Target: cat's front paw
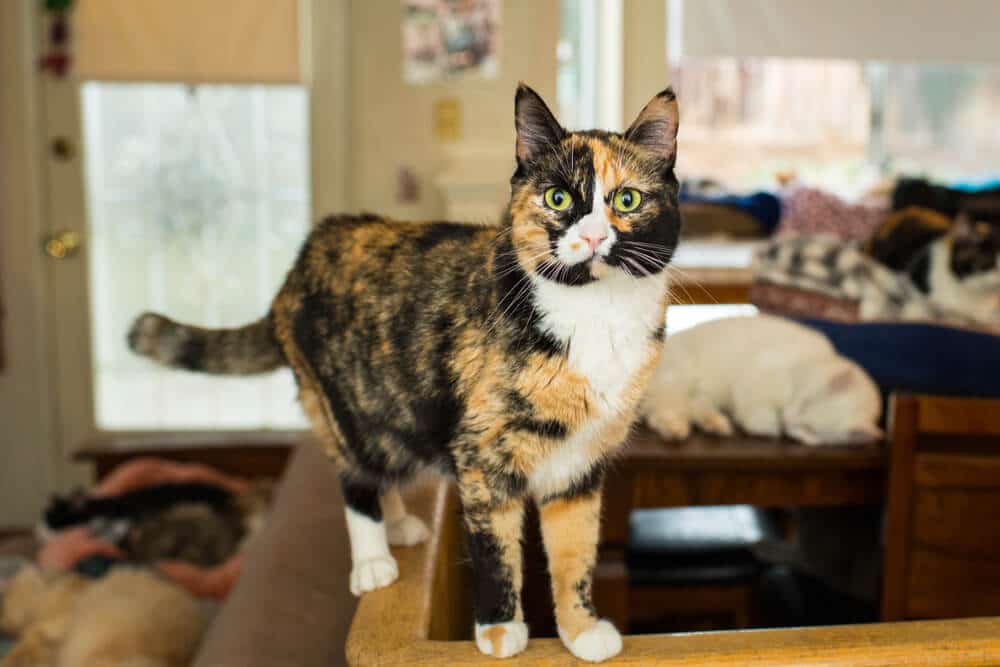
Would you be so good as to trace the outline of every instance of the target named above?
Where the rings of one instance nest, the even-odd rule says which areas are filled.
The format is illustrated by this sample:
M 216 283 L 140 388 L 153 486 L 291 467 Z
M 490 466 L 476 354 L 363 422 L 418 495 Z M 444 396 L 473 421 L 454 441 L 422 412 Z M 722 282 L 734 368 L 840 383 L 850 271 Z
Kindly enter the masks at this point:
M 578 634 L 575 638 L 571 639 L 559 627 L 559 635 L 566 648 L 577 658 L 590 662 L 600 662 L 619 654 L 622 648 L 622 637 L 611 622 L 603 619 L 596 622 L 589 628 Z
M 482 653 L 499 658 L 506 658 L 519 654 L 526 648 L 528 640 L 528 627 L 524 622 L 510 621 L 511 622 L 481 625 L 477 623 L 475 627 L 475 633 L 476 645 Z
M 390 545 L 397 546 L 411 546 L 425 542 L 430 537 L 430 532 L 424 521 L 413 515 L 407 514 L 401 518 L 388 523 L 386 528 L 387 532 L 387 538 Z
M 700 429 L 711 434 L 723 436 L 732 436 L 734 432 L 734 428 L 729 418 L 721 412 L 713 410 L 705 413 L 697 418 L 697 423 Z
M 360 596 L 364 593 L 390 585 L 398 578 L 398 566 L 393 556 L 379 556 L 354 563 L 350 576 L 350 591 L 356 596 Z
M 687 438 L 691 432 L 691 427 L 689 421 L 685 416 L 672 412 L 661 412 L 648 415 L 646 420 L 648 425 L 663 438 L 670 440 L 682 440 Z

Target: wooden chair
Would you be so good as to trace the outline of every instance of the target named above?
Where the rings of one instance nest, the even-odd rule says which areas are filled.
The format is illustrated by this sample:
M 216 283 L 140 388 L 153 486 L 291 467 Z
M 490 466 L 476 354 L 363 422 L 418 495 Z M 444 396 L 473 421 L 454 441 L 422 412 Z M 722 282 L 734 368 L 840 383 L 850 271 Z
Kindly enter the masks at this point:
M 885 533 L 881 618 L 885 621 L 1000 615 L 1000 400 L 951 398 L 919 395 L 899 395 L 892 397 L 890 409 L 890 478 Z

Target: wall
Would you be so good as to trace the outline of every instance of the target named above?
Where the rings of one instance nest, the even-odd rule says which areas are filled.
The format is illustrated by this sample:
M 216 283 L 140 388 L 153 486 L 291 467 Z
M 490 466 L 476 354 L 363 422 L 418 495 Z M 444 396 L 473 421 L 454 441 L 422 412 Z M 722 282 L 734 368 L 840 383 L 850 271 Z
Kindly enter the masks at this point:
M 57 459 L 46 358 L 46 335 L 43 310 L 44 264 L 39 247 L 42 227 L 38 175 L 39 146 L 37 121 L 39 117 L 34 86 L 34 61 L 31 44 L 31 20 L 36 3 L 29 0 L 0 1 L 0 191 L 0 298 L 4 311 L 2 327 L 6 367 L 0 373 L 0 527 L 32 525 L 48 493 L 55 487 Z
M 519 79 L 534 87 L 555 109 L 556 51 L 559 29 L 559 3 L 555 0 L 507 0 L 502 3 L 502 41 L 500 70 L 497 78 L 416 86 L 403 83 L 400 35 L 401 2 L 356 0 L 350 5 L 353 46 L 351 57 L 352 124 L 351 143 L 352 172 L 349 177 L 348 194 L 351 208 L 379 212 L 406 219 L 430 219 L 444 216 L 444 201 L 432 179 L 449 165 L 447 150 L 433 138 L 433 103 L 441 97 L 456 97 L 462 105 L 462 143 L 476 146 L 491 154 L 509 154 L 509 162 L 493 160 L 487 168 L 490 176 L 505 183 L 512 171 L 514 150 L 513 97 Z M 397 170 L 402 164 L 413 169 L 419 179 L 421 199 L 411 205 L 396 202 Z
M 624 121 L 626 125 L 630 124 L 649 100 L 669 84 L 666 44 L 666 0 L 625 0 L 623 7 L 624 16 L 623 55 L 623 95 Z

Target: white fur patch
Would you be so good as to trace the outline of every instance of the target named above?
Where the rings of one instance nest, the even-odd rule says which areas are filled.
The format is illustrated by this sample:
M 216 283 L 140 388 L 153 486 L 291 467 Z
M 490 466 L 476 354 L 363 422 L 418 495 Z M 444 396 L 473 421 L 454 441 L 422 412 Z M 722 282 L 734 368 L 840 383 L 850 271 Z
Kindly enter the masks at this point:
M 599 180 L 595 179 L 591 212 L 584 216 L 570 227 L 557 242 L 555 253 L 559 260 L 568 265 L 572 265 L 589 260 L 595 254 L 602 257 L 608 256 L 617 239 L 617 235 L 607 215 L 607 207 L 602 186 Z M 596 252 L 592 252 L 587 241 L 583 238 L 582 233 L 602 235 L 606 236 L 605 240 L 597 247 Z
M 382 521 L 376 521 L 349 508 L 345 508 L 345 513 L 351 549 L 353 566 L 350 578 L 350 589 L 353 594 L 359 596 L 363 593 L 392 584 L 398 577 L 398 567 L 389 550 L 385 525 Z
M 481 625 L 477 623 L 475 627 L 475 634 L 476 644 L 480 651 L 484 654 L 499 658 L 506 658 L 520 653 L 526 648 L 529 634 L 528 627 L 524 622 L 511 621 L 503 623 Z
M 599 662 L 617 655 L 622 650 L 622 638 L 616 628 L 608 621 L 602 619 L 570 641 L 559 627 L 559 634 L 560 638 L 569 651 L 576 657 L 589 662 Z
M 542 314 L 542 328 L 569 347 L 569 365 L 589 382 L 595 402 L 592 408 L 597 417 L 572 434 L 565 443 L 535 469 L 529 478 L 529 486 L 536 495 L 543 496 L 563 489 L 590 470 L 598 453 L 587 451 L 594 437 L 608 421 L 631 408 L 633 398 L 625 396 L 635 374 L 648 357 L 652 331 L 662 324 L 662 302 L 667 286 L 666 273 L 635 279 L 614 268 L 604 279 L 582 286 L 569 286 L 534 277 L 536 303 Z
M 961 280 L 950 270 L 951 239 L 945 238 L 931 244 L 931 265 L 929 279 L 931 290 L 929 299 L 945 309 L 961 313 L 978 321 L 985 322 L 1000 322 L 1000 305 L 998 277 L 1000 272 L 993 271 Z

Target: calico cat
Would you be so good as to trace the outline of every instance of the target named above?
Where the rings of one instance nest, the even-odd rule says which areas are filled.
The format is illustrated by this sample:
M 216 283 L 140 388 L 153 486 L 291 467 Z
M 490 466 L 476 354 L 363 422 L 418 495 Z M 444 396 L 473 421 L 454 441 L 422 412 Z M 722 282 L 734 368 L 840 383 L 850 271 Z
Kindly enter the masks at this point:
M 934 304 L 945 310 L 960 314 L 977 322 L 992 325 L 1000 325 L 1000 226 L 981 222 L 973 223 L 967 216 L 961 215 L 947 234 L 927 244 L 906 267 L 906 271 L 914 285 Z
M 140 316 L 128 337 L 133 350 L 169 366 L 206 372 L 235 374 L 261 372 L 286 364 L 295 371 L 301 405 L 341 476 L 353 561 L 351 588 L 356 595 L 390 584 L 399 576 L 388 544 L 409 544 L 426 538 L 426 526 L 405 511 L 396 487 L 426 466 L 445 470 L 457 479 L 470 558 L 475 572 L 475 640 L 481 651 L 501 658 L 524 650 L 528 635 L 521 608 L 523 511 L 529 497 L 539 505 L 560 637 L 574 655 L 595 662 L 619 653 L 622 639 L 610 622 L 599 619 L 590 599 L 598 536 L 603 474 L 607 461 L 621 447 L 662 347 L 668 291 L 666 269 L 679 236 L 678 185 L 674 172 L 678 111 L 671 89 L 654 96 L 625 133 L 564 130 L 535 91 L 522 84 L 515 95 L 516 163 L 509 204 L 499 229 L 451 223 L 405 223 L 371 215 L 328 217 L 311 232 L 267 316 L 237 330 L 210 330 L 184 325 L 154 313 Z

